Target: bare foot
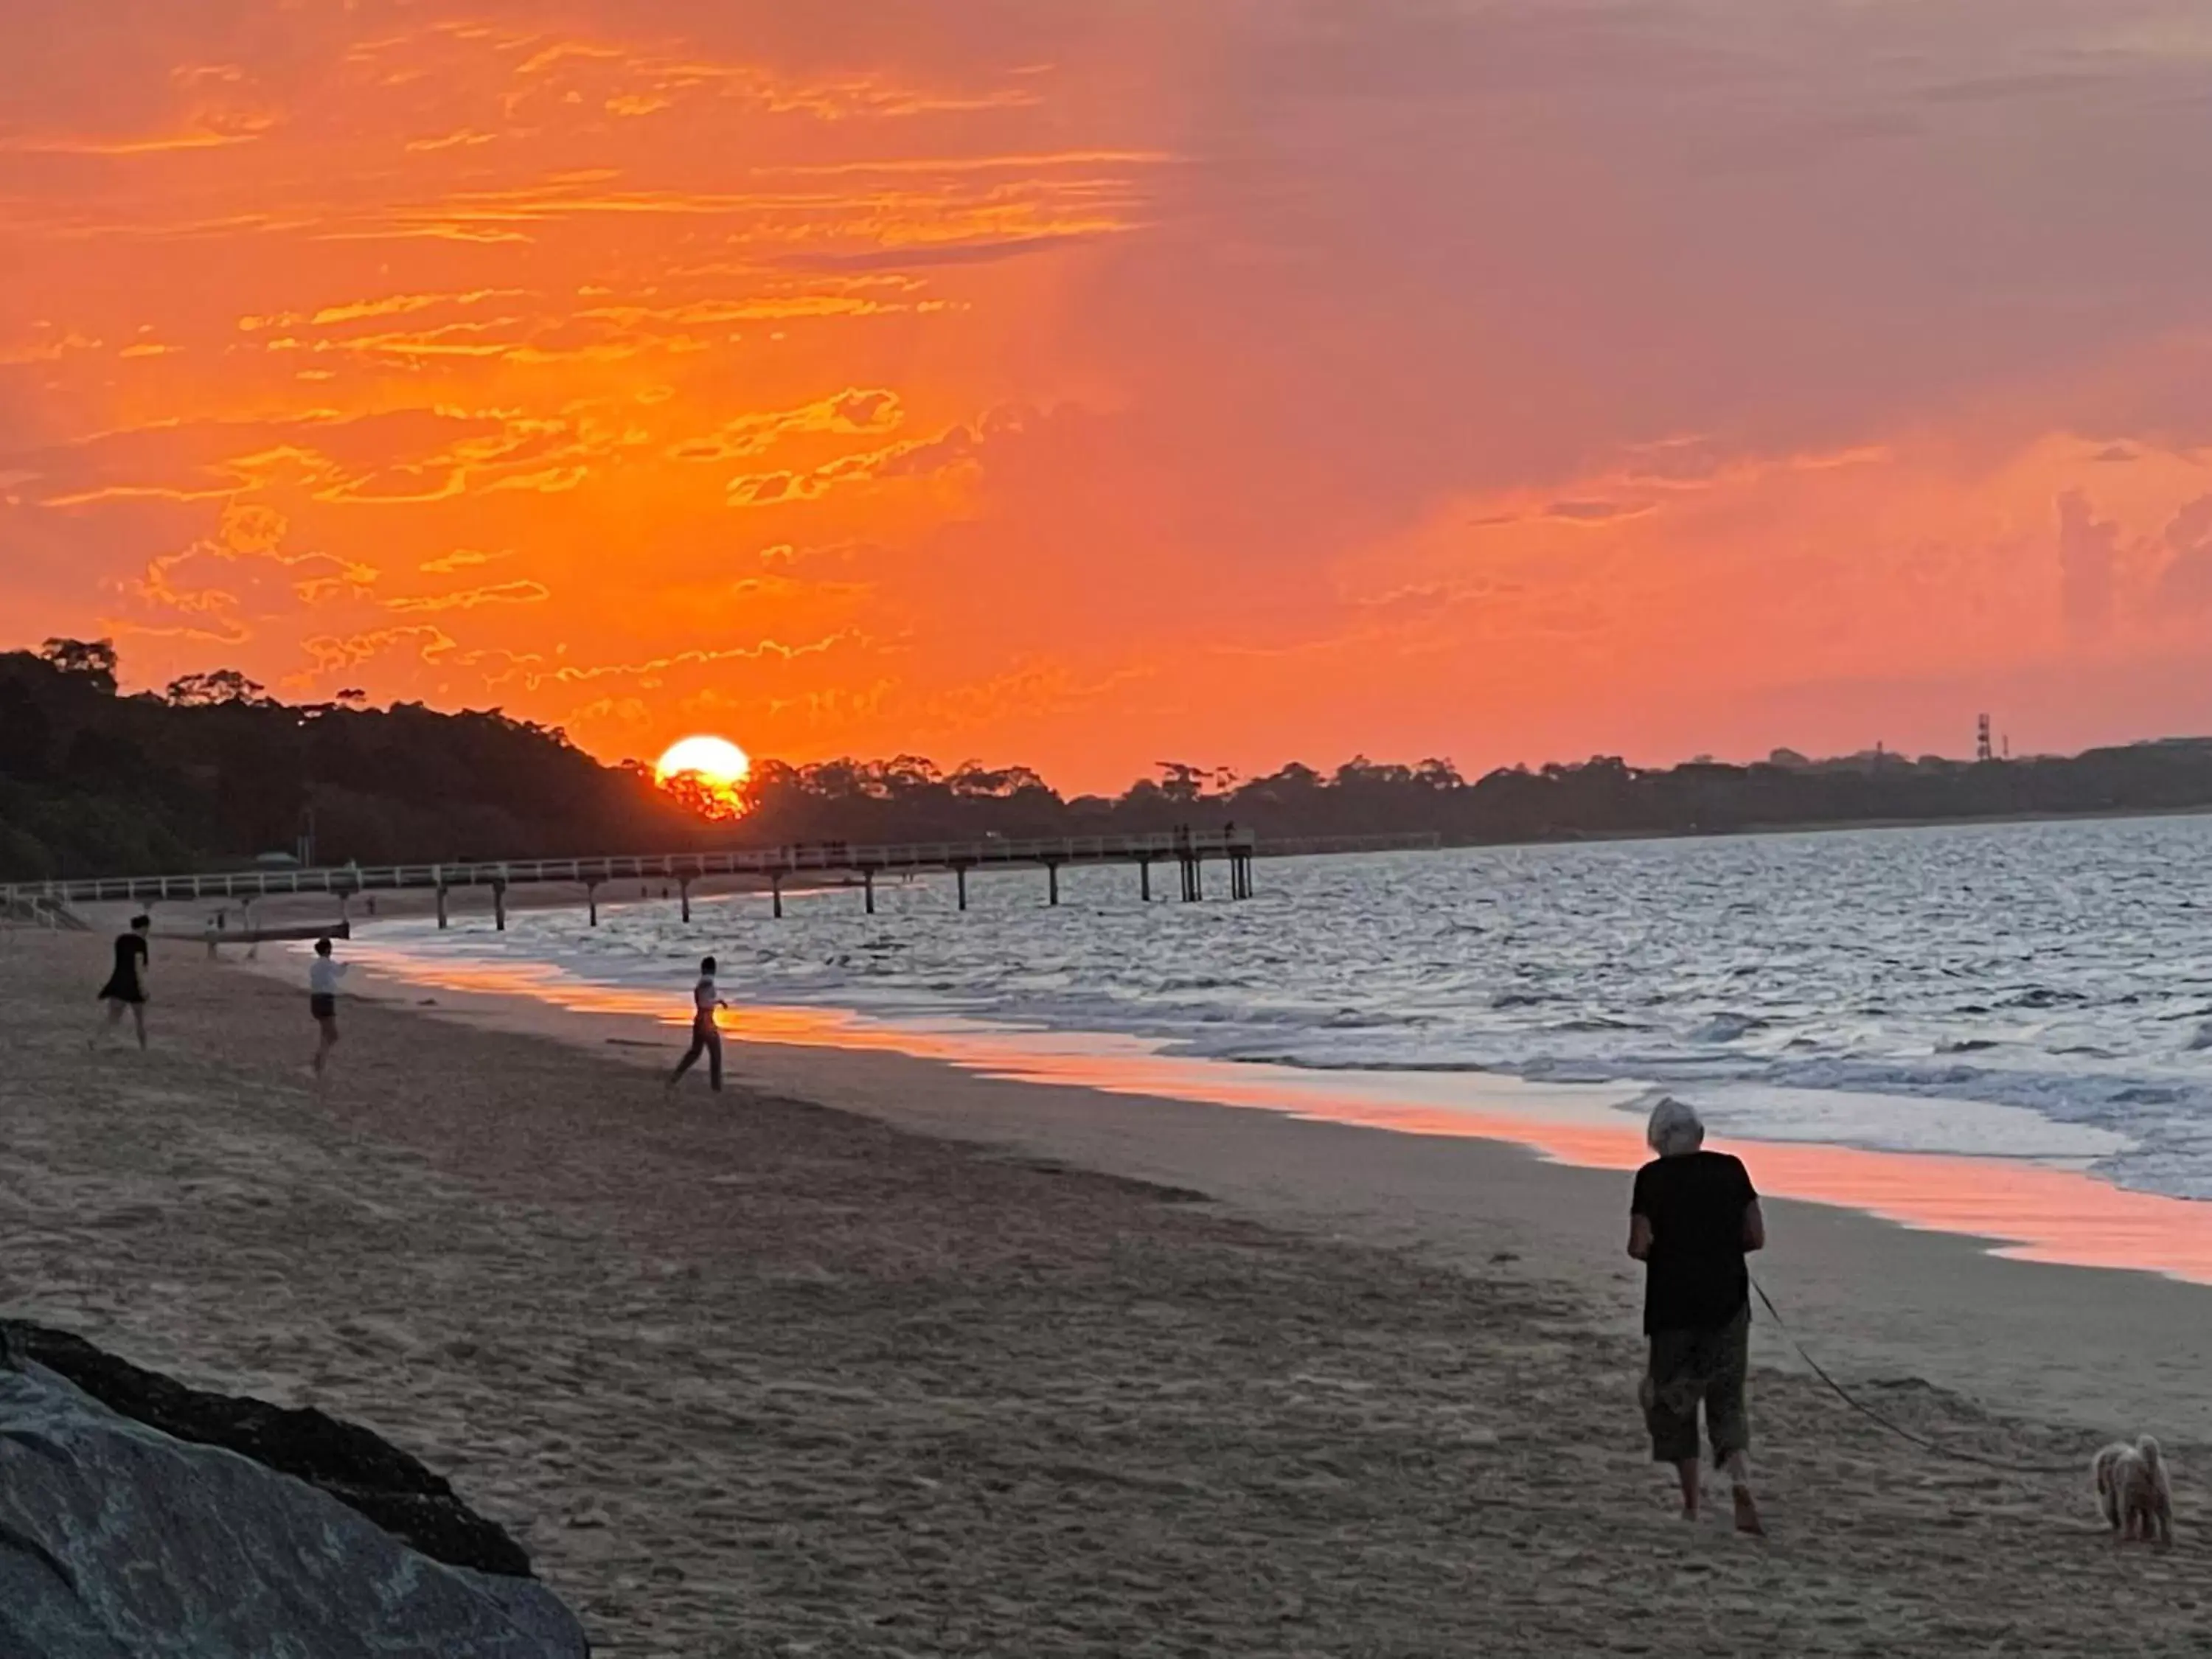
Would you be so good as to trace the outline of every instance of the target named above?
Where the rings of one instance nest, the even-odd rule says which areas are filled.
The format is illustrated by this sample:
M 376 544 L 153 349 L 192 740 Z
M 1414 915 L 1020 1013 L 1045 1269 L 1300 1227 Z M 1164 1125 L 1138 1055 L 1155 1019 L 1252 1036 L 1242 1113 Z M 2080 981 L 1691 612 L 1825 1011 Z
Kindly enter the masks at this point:
M 1748 1535 L 1764 1537 L 1766 1534 L 1752 1492 L 1747 1488 L 1736 1488 L 1734 1492 L 1735 1526 L 1737 1532 Z

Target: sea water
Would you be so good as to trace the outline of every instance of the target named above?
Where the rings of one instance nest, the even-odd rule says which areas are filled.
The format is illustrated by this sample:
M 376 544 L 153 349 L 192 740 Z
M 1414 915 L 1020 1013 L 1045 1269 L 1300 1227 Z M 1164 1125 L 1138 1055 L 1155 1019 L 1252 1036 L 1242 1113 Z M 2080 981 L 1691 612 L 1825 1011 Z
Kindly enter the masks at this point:
M 781 922 L 759 896 L 697 901 L 689 926 L 665 899 L 605 902 L 596 930 L 579 910 L 521 911 L 497 934 L 486 919 L 380 925 L 377 947 L 426 961 L 542 966 L 594 985 L 662 988 L 680 1010 L 699 956 L 715 953 L 733 1001 L 850 1010 L 892 1029 L 957 1022 L 1005 1031 L 1117 1034 L 1164 1054 L 1230 1067 L 1269 1063 L 1388 1093 L 1394 1078 L 1427 1103 L 1478 1092 L 1486 1075 L 1622 1086 L 1625 1107 L 1662 1090 L 1693 1102 L 1722 1132 L 1742 1137 L 2068 1161 L 2120 1185 L 2181 1197 L 2212 1198 L 2212 818 L 2175 817 L 1533 847 L 1261 862 L 1254 900 L 1140 903 L 1133 869 L 1063 871 L 1061 906 L 1048 908 L 1042 871 L 971 874 L 971 909 L 959 912 L 950 878 L 880 884 L 873 917 L 855 889 L 788 895 Z

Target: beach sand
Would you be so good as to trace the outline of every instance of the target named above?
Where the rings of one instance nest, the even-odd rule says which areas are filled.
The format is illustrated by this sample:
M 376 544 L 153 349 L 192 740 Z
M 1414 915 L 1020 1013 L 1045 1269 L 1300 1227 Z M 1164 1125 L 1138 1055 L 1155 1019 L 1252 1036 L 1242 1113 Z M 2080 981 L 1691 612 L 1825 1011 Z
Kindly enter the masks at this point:
M 1753 1402 L 1771 1541 L 1676 1521 L 1632 1407 L 1639 1354 L 1619 1248 L 1622 1177 L 1544 1164 L 1518 1151 L 981 1079 L 899 1056 L 732 1047 L 738 1073 L 764 1087 L 666 1099 L 640 1065 L 673 1053 L 493 1029 L 490 1011 L 349 1002 L 334 1079 L 318 1093 L 302 1073 L 313 1035 L 298 989 L 174 946 L 156 956 L 152 1052 L 87 1053 L 103 938 L 0 936 L 0 1283 L 9 1312 L 64 1325 L 194 1382 L 315 1405 L 371 1425 L 452 1476 L 466 1498 L 515 1530 L 609 1655 L 1911 1654 L 2203 1651 L 2206 1511 L 2187 1479 L 2205 1436 L 2177 1431 L 2182 1543 L 2168 1555 L 2108 1543 L 2075 1477 L 2014 1476 L 1919 1457 L 1798 1374 L 1762 1373 Z M 1972 1380 L 1971 1332 L 1927 1343 L 1942 1364 L 1913 1369 L 1915 1323 L 1984 1313 L 2005 1345 L 1977 1393 L 2021 1417 L 1923 1383 L 1868 1383 L 1869 1398 L 1913 1427 L 2001 1457 L 2083 1462 L 2106 1417 L 2203 1410 L 2179 1322 L 2203 1324 L 2207 1292 L 2147 1277 L 1990 1261 L 1970 1243 L 1803 1205 L 1773 1218 L 1810 1322 L 1861 1336 L 1881 1375 Z M 2071 1337 L 2077 1318 L 2158 1357 L 2114 1407 L 2099 1381 L 2126 1352 Z

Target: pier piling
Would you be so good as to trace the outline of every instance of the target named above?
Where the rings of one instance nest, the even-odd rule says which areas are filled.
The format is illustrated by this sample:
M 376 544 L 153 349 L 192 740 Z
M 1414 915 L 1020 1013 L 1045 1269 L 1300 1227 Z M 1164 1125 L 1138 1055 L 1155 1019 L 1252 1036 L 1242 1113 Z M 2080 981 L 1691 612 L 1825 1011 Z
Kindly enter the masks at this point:
M 768 884 L 775 916 L 784 917 L 783 885 L 791 879 L 862 886 L 867 913 L 874 916 L 877 880 L 887 873 L 906 882 L 942 872 L 954 875 L 959 908 L 970 908 L 969 875 L 977 871 L 1045 868 L 1049 903 L 1058 905 L 1062 867 L 1136 865 L 1141 899 L 1153 902 L 1152 866 L 1177 867 L 1185 902 L 1203 900 L 1206 862 L 1219 858 L 1227 866 L 1229 896 L 1238 902 L 1255 896 L 1257 857 L 1434 848 L 1436 836 L 1261 840 L 1233 824 L 1217 830 L 1184 827 L 1149 835 L 1012 839 L 991 835 L 978 840 L 859 847 L 840 841 L 648 855 L 620 854 L 542 860 L 482 860 L 374 867 L 286 868 L 0 884 L 0 908 L 49 915 L 64 905 L 134 902 L 145 905 L 180 901 L 228 902 L 251 933 L 253 902 L 270 896 L 312 896 L 339 909 L 342 927 L 357 902 L 374 915 L 381 894 L 431 893 L 439 929 L 448 929 L 454 891 L 489 889 L 495 927 L 507 931 L 507 889 L 520 883 L 583 893 L 591 926 L 599 926 L 599 889 L 677 900 L 686 922 L 692 921 L 690 887 L 704 880 L 730 878 L 753 890 Z
M 1182 898 L 1185 902 L 1194 902 L 1203 899 L 1203 862 L 1201 855 L 1186 849 L 1179 856 Z

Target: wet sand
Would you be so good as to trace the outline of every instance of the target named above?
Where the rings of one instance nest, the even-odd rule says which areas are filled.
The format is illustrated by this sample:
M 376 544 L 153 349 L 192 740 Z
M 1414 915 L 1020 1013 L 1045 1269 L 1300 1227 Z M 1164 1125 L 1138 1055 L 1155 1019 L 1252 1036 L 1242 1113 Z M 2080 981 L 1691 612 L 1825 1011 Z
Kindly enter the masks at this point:
M 673 1057 L 672 1037 L 645 1026 L 593 1044 L 490 1028 L 514 1011 L 349 1003 L 334 1079 L 318 1093 L 301 1073 L 313 1035 L 296 988 L 171 947 L 155 962 L 155 1052 L 84 1053 L 104 939 L 0 937 L 1 1279 L 10 1311 L 65 1324 L 189 1379 L 355 1416 L 425 1457 L 521 1537 L 610 1655 L 2198 1652 L 2206 1516 L 2185 1474 L 2212 1435 L 2180 1431 L 2182 1545 L 2169 1555 L 2110 1546 L 2075 1479 L 2014 1476 L 1919 1459 L 1798 1375 L 1762 1374 L 1753 1403 L 1773 1540 L 1762 1546 L 1673 1518 L 1662 1475 L 1645 1464 L 1632 1401 L 1638 1357 L 1618 1245 L 1620 1177 L 1543 1164 L 1522 1151 L 972 1077 L 899 1055 L 732 1046 L 743 1090 L 666 1099 L 641 1066 Z M 1963 1364 L 1957 1335 L 1915 1368 L 1913 1325 L 1984 1300 L 2003 1343 L 1990 1382 L 2056 1376 L 2017 1418 L 1924 1383 L 1872 1387 L 1883 1410 L 1965 1446 L 2037 1462 L 2086 1455 L 2105 1416 L 2187 1405 L 2204 1373 L 2169 1326 L 2203 1323 L 2206 1291 L 2151 1278 L 1993 1260 L 1969 1243 L 1815 1206 L 1783 1205 L 1771 1273 L 1893 1378 Z M 2113 1349 L 2068 1340 L 2074 1317 L 2162 1357 L 2121 1409 L 2100 1411 Z M 2017 1412 L 2022 1395 L 1985 1385 L 1982 1400 Z
M 1146 1180 L 1196 1187 L 1255 1220 L 1423 1253 L 1449 1266 L 1497 1268 L 1504 1256 L 1613 1298 L 1620 1321 L 1634 1328 L 1641 1273 L 1621 1255 L 1626 1173 L 1645 1159 L 1638 1119 L 1618 1109 L 1637 1088 L 1531 1085 L 1501 1077 L 1451 1079 L 1449 1110 L 1360 1096 L 1357 1076 L 1168 1060 L 1127 1040 L 888 1027 L 827 1010 L 744 1008 L 727 1017 L 732 1066 L 750 1081 L 927 1133 L 1016 1149 Z M 2087 1175 L 2018 1160 L 1877 1152 L 1815 1145 L 1740 1142 L 1779 1224 L 1758 1272 L 1796 1334 L 1830 1372 L 1856 1381 L 1931 1380 L 2005 1410 L 2085 1427 L 2212 1442 L 2212 1205 L 2120 1191 Z M 665 1066 L 683 1044 L 681 998 L 389 951 L 356 942 L 357 988 L 410 1007 L 431 997 L 442 1018 L 572 1042 L 596 1054 Z M 1803 1370 L 1791 1345 L 1764 1321 L 1754 1339 L 1762 1363 Z M 296 964 L 264 963 L 289 983 Z

